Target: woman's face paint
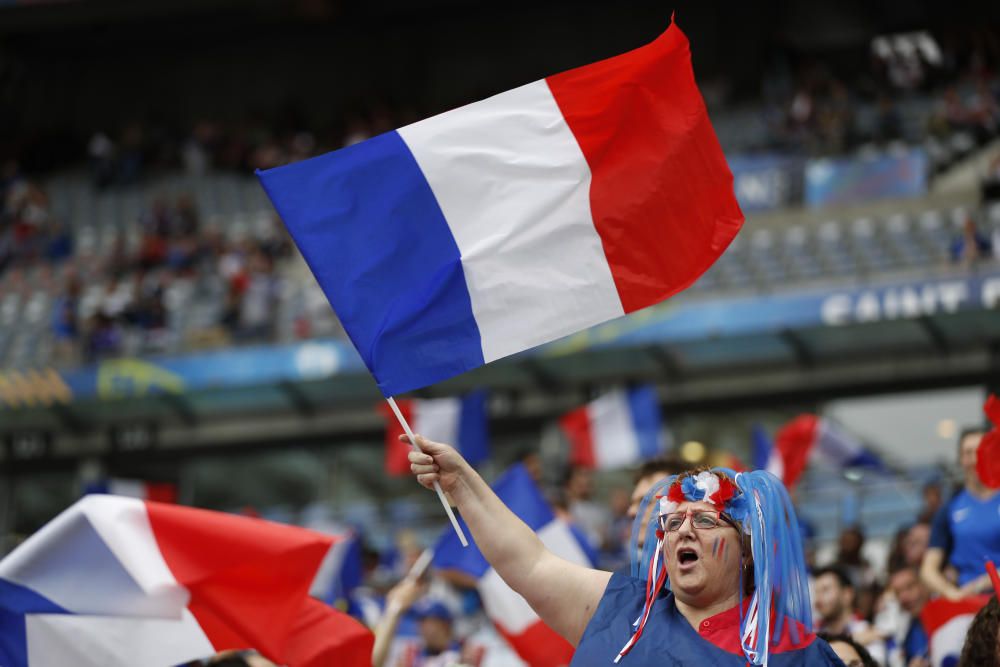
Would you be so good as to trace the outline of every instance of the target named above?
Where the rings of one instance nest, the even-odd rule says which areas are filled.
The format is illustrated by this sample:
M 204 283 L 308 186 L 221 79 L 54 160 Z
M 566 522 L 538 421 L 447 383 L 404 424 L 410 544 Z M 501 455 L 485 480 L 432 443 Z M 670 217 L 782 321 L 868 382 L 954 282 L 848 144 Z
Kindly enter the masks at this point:
M 722 547 L 722 559 L 724 563 L 728 563 L 728 541 L 724 541 Z
M 720 552 L 720 542 L 722 542 L 721 538 L 717 536 L 713 543 L 712 550 L 712 554 L 713 558 L 719 557 Z

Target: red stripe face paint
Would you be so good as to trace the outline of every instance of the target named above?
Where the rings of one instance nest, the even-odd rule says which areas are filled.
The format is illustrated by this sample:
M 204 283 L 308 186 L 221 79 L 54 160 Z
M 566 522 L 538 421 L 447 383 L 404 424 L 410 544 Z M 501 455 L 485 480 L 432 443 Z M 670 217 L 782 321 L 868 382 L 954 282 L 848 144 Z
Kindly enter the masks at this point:
M 723 563 L 728 562 L 728 542 L 723 542 L 722 551 L 722 559 Z

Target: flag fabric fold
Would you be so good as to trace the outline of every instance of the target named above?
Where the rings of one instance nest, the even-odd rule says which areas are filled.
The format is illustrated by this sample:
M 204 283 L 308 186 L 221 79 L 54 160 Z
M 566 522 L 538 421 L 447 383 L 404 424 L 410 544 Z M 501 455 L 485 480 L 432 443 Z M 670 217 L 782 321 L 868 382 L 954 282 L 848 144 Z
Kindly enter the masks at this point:
M 545 624 L 541 620 L 522 597 L 507 586 L 474 544 L 463 549 L 454 531 L 444 531 L 435 546 L 433 565 L 437 568 L 458 570 L 476 579 L 479 592 L 486 612 L 500 633 L 504 636 L 521 658 L 532 667 L 556 667 L 569 664 L 573 654 L 572 646 Z M 557 519 L 525 467 L 519 463 L 507 470 L 493 485 L 493 489 L 506 506 L 535 531 L 547 548 L 568 561 L 587 566 L 594 565 L 587 550 L 567 523 Z
M 476 466 L 490 457 L 487 404 L 488 396 L 486 391 L 477 391 L 460 398 L 420 399 L 400 399 L 395 402 L 413 431 L 433 441 L 454 445 L 469 463 Z M 412 447 L 398 439 L 405 432 L 388 405 L 380 404 L 378 409 L 385 419 L 385 469 L 387 474 L 398 476 L 410 474 L 408 454 Z
M 664 441 L 661 433 L 662 421 L 657 394 L 654 387 L 648 385 L 627 389 L 617 389 L 603 395 L 588 404 L 563 415 L 559 422 L 560 427 L 570 444 L 570 460 L 572 464 L 589 468 L 608 469 L 631 466 L 661 454 L 664 449 Z
M 214 512 L 114 496 L 89 495 L 63 512 L 0 562 L 0 665 L 15 667 L 174 665 L 211 655 L 221 650 L 255 648 L 270 659 L 294 667 L 318 667 L 335 654 L 345 665 L 369 662 L 373 638 L 370 632 L 354 620 L 308 597 L 310 583 L 334 538 L 297 528 Z
M 876 454 L 866 448 L 862 442 L 828 419 L 812 414 L 802 414 L 782 426 L 777 433 L 767 461 L 767 471 L 780 478 L 789 489 L 798 481 L 807 464 L 816 463 L 839 469 L 862 467 L 884 471 L 885 465 Z
M 733 192 L 732 179 L 693 76 L 688 40 L 673 24 L 656 40 L 627 54 L 558 74 L 309 160 L 257 173 L 263 186 L 384 395 L 396 395 L 441 381 L 487 363 L 662 301 L 693 283 L 724 251 L 744 222 Z

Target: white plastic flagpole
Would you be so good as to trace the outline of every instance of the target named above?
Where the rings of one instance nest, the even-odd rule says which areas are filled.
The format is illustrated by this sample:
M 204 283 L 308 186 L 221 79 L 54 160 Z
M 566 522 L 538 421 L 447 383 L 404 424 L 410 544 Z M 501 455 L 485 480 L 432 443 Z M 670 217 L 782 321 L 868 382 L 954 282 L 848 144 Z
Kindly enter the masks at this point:
M 458 523 L 453 511 L 445 496 L 443 491 L 437 481 L 434 481 L 434 488 L 440 500 L 463 547 L 467 547 L 468 543 L 467 539 Z M 421 451 L 417 443 L 414 435 L 409 425 L 395 402 L 393 397 L 388 397 L 386 400 L 410 441 L 414 450 Z

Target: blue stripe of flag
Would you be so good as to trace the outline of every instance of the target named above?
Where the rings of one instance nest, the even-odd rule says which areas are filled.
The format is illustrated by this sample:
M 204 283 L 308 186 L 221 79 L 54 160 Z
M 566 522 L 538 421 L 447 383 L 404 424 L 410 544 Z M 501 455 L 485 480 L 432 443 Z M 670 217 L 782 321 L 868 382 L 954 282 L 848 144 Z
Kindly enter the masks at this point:
M 28 588 L 0 578 L 0 664 L 4 667 L 28 667 L 26 632 L 26 614 L 66 614 L 66 610 Z
M 490 457 L 487 404 L 488 394 L 485 390 L 479 390 L 463 396 L 459 420 L 458 440 L 463 457 L 472 465 L 476 465 L 486 460 Z
M 525 467 L 521 464 L 515 464 L 496 480 L 493 486 L 493 490 L 505 505 L 536 532 L 555 519 L 554 514 Z M 462 547 L 455 532 L 449 527 L 442 534 L 434 548 L 433 564 L 436 568 L 460 570 L 478 579 L 491 567 L 474 543 L 466 548 Z M 464 521 L 459 518 L 464 530 L 468 531 Z
M 397 395 L 464 372 L 484 364 L 480 334 L 473 312 L 458 247 L 433 193 L 409 148 L 397 132 L 390 132 L 332 153 L 275 169 L 256 172 L 262 184 L 384 396 Z
M 655 388 L 649 385 L 632 388 L 627 391 L 627 399 L 632 420 L 639 446 L 640 458 L 644 460 L 658 456 L 662 451 L 662 442 L 661 435 L 662 421 L 658 397 Z

